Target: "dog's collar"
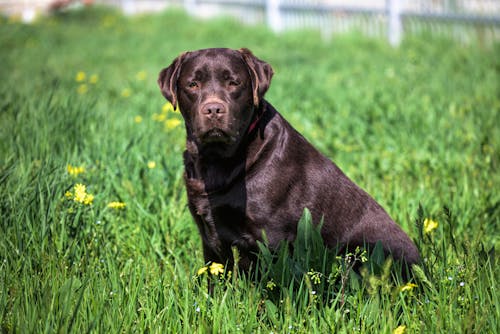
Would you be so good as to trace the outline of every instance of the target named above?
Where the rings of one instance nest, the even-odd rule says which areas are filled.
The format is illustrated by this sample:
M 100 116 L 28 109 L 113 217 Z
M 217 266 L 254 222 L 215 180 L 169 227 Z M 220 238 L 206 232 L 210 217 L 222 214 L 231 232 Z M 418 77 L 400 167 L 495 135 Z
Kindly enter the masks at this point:
M 267 107 L 263 106 L 262 111 L 263 112 L 257 113 L 257 115 L 250 125 L 248 129 L 248 134 L 252 133 L 254 129 L 256 129 L 259 122 L 262 118 L 265 112 L 266 108 Z

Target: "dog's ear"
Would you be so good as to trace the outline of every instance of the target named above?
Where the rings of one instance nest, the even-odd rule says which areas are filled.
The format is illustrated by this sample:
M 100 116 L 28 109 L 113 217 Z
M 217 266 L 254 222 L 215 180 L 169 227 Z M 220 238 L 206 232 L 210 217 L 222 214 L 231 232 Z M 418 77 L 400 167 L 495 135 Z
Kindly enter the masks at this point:
M 189 53 L 185 52 L 175 58 L 171 65 L 161 71 L 158 78 L 157 82 L 160 88 L 163 95 L 172 105 L 175 111 L 177 104 L 177 81 L 179 77 L 181 67 L 185 57 Z
M 253 102 L 257 108 L 261 100 L 268 89 L 270 85 L 273 74 L 274 73 L 272 67 L 267 63 L 261 60 L 254 56 L 250 50 L 246 48 L 242 48 L 237 51 L 239 51 L 248 67 L 252 83 L 253 93 Z

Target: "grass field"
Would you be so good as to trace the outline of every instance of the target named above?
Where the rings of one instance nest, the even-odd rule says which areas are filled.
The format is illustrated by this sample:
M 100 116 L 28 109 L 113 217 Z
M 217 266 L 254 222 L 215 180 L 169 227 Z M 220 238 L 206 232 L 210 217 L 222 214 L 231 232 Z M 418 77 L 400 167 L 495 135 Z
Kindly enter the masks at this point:
M 89 10 L 48 18 L 29 26 L 5 20 L 0 22 L 0 276 L 0 322 L 3 333 L 101 332 L 106 333 L 236 333 L 497 333 L 500 326 L 500 304 L 497 290 L 499 269 L 493 249 L 499 247 L 500 197 L 500 86 L 500 44 L 484 48 L 421 36 L 406 39 L 400 49 L 391 49 L 386 42 L 350 35 L 323 42 L 317 33 L 300 31 L 277 36 L 262 27 L 244 27 L 227 20 L 197 22 L 177 12 L 127 18 L 108 10 Z M 213 296 L 206 294 L 208 272 L 197 274 L 204 265 L 200 239 L 187 208 L 182 176 L 184 133 L 180 115 L 168 108 L 156 85 L 157 73 L 182 51 L 216 46 L 247 47 L 274 67 L 276 73 L 266 98 L 322 152 L 333 159 L 352 179 L 374 196 L 418 244 L 424 261 L 410 284 L 389 277 L 387 261 L 369 275 L 359 277 L 349 271 L 349 263 L 341 259 L 330 272 L 311 267 L 298 281 L 280 280 L 278 269 L 256 281 L 236 275 L 211 277 L 216 284 Z

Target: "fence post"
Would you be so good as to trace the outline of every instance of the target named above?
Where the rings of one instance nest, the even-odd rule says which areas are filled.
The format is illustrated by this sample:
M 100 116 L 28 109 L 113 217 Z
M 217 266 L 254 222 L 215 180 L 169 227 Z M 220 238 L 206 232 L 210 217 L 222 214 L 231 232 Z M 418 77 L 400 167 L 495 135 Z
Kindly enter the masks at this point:
M 389 43 L 393 46 L 398 46 L 401 41 L 403 30 L 402 31 L 401 12 L 401 4 L 400 0 L 387 0 L 386 4 L 388 7 L 388 35 Z
M 123 0 L 121 1 L 121 5 L 123 12 L 127 15 L 132 15 L 136 13 L 136 6 L 134 2 L 135 1 L 127 0 Z
M 281 18 L 280 5 L 280 0 L 266 0 L 266 7 L 265 5 L 267 24 L 273 31 L 278 32 L 282 31 L 283 27 Z
M 195 15 L 196 13 L 196 8 L 197 4 L 195 3 L 198 1 L 194 0 L 184 0 L 184 7 L 187 13 L 191 15 Z

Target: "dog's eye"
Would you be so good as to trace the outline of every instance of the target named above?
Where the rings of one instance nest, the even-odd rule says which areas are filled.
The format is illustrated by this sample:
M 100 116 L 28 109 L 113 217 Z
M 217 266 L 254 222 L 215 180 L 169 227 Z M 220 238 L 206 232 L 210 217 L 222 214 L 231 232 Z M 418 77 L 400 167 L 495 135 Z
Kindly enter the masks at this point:
M 198 86 L 197 82 L 193 82 L 195 81 L 191 82 L 188 84 L 189 89 L 190 88 L 194 88 L 198 87 Z

